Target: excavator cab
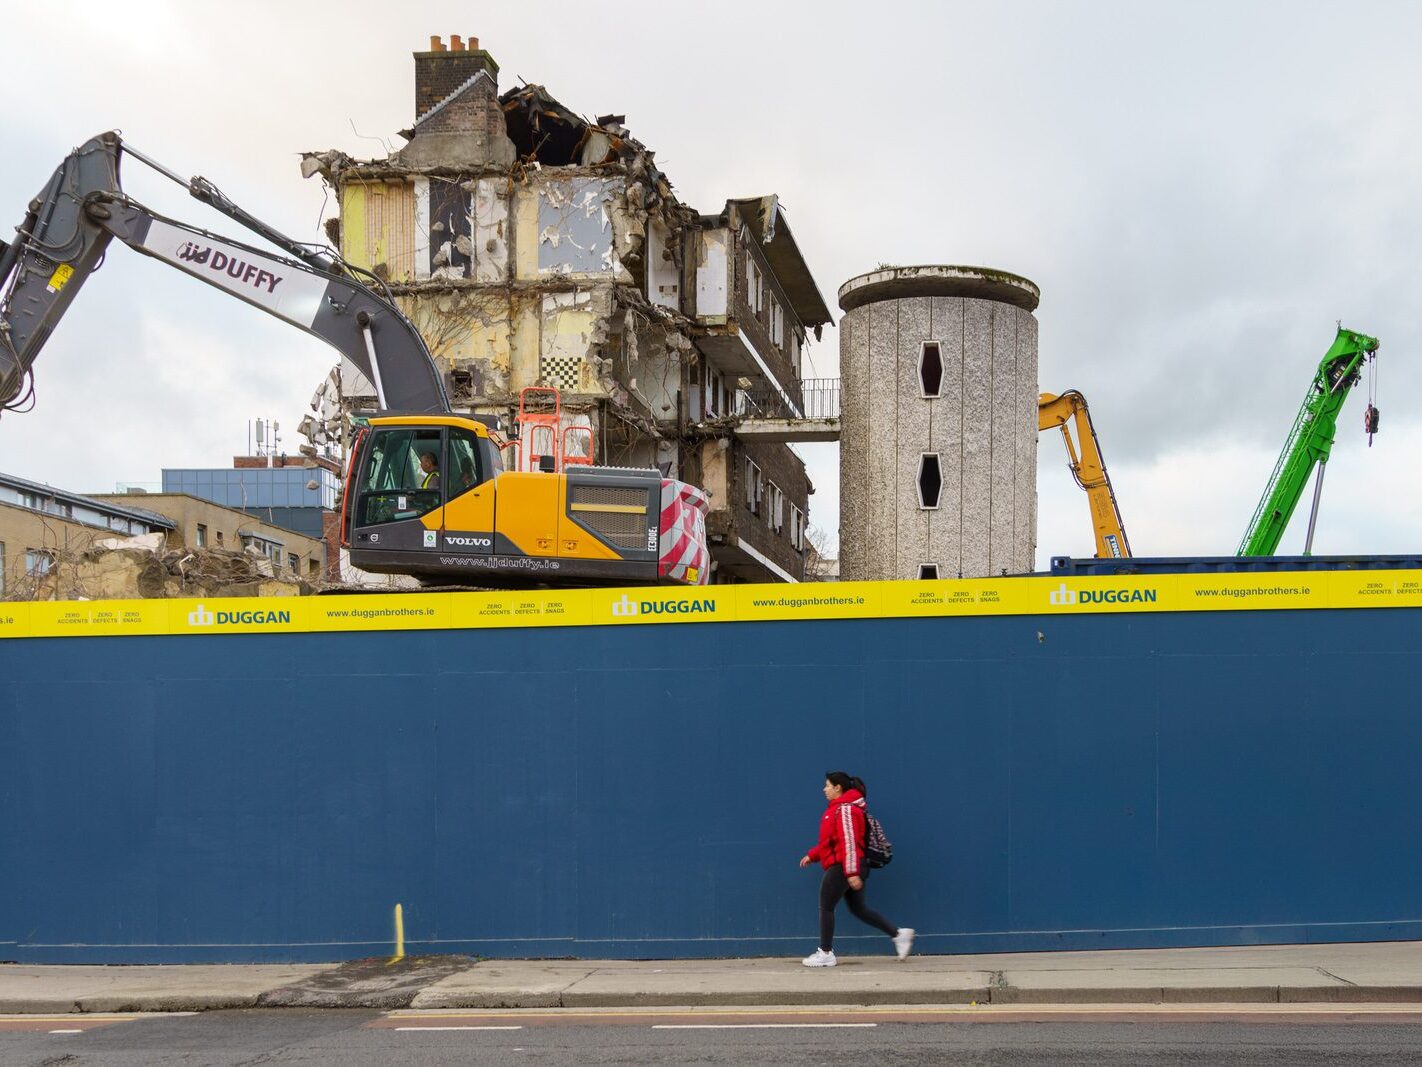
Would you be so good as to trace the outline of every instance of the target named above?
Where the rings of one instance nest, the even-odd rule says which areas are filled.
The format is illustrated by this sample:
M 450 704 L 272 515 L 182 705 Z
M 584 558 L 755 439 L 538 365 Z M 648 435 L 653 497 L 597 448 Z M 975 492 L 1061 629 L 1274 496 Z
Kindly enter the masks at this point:
M 456 419 L 436 421 L 425 415 L 405 421 L 386 417 L 376 419 L 367 439 L 362 441 L 359 479 L 354 486 L 354 518 L 357 528 L 384 528 L 384 535 L 371 543 L 402 544 L 410 540 L 414 547 L 431 547 L 424 532 L 441 521 L 445 500 L 460 497 L 493 478 L 501 468 L 499 454 L 480 424 L 458 425 Z M 415 537 L 401 536 L 404 531 Z

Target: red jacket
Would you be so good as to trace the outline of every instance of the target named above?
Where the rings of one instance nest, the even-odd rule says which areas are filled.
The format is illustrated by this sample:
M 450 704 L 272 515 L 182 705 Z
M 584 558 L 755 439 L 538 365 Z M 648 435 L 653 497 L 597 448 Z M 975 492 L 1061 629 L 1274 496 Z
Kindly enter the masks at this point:
M 825 869 L 841 863 L 846 876 L 862 875 L 864 863 L 866 830 L 865 801 L 861 793 L 851 788 L 844 791 L 839 798 L 830 801 L 821 821 L 818 844 L 806 853 L 812 861 L 819 861 Z

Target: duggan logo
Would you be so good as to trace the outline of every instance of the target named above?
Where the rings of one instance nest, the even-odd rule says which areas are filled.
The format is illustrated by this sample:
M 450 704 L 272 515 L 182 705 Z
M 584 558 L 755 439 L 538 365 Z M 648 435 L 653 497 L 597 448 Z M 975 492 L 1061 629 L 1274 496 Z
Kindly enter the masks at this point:
M 655 601 L 649 600 L 633 601 L 624 593 L 620 600 L 613 603 L 611 609 L 613 616 L 620 617 L 666 614 L 672 615 L 691 614 L 714 614 L 717 609 L 714 599 L 661 600 Z
M 1142 603 L 1157 603 L 1158 591 L 1152 588 L 1136 589 L 1072 590 L 1062 583 L 1049 593 L 1049 603 L 1056 607 L 1074 606 L 1091 604 Z
M 188 615 L 188 624 L 193 627 L 208 627 L 230 625 L 275 624 L 290 624 L 292 614 L 287 610 L 259 610 L 219 611 L 215 613 L 206 609 L 200 602 Z

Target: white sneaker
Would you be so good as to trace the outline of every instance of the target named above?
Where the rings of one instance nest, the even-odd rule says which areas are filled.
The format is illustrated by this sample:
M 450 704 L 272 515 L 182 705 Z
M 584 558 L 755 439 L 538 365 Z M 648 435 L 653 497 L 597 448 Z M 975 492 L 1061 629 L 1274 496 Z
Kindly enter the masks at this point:
M 837 961 L 833 951 L 827 951 L 817 948 L 815 952 L 801 961 L 805 967 L 836 967 Z
M 915 931 L 911 928 L 900 928 L 898 932 L 892 939 L 899 959 L 903 960 L 909 955 L 915 936 Z

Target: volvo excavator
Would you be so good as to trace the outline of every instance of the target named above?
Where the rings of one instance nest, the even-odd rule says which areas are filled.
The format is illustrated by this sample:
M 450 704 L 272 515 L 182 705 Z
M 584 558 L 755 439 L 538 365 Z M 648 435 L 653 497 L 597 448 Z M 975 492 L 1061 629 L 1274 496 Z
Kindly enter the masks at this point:
M 247 213 L 204 177 L 183 178 L 109 132 L 95 137 L 69 155 L 29 206 L 13 242 L 0 242 L 0 408 L 11 410 L 27 402 L 34 359 L 114 238 L 327 342 L 373 382 L 381 411 L 367 421 L 350 456 L 342 509 L 342 535 L 353 565 L 368 571 L 411 575 L 425 582 L 524 587 L 535 585 L 705 584 L 709 579 L 704 520 L 706 497 L 700 490 L 650 470 L 573 465 L 558 470 L 557 449 L 544 446 L 533 470 L 505 470 L 500 445 L 487 421 L 452 413 L 442 375 L 420 335 L 379 278 L 344 261 L 333 251 L 293 240 Z M 119 166 L 126 156 L 146 165 L 287 254 L 282 257 L 155 213 L 123 192 Z
M 1069 390 L 1059 395 L 1043 393 L 1039 398 L 1039 432 L 1059 428 L 1067 451 L 1070 469 L 1078 485 L 1087 493 L 1096 545 L 1096 558 L 1126 558 L 1132 555 L 1112 485 L 1104 463 L 1086 400 L 1079 391 Z M 1071 431 L 1074 427 L 1076 438 L 1074 442 Z

